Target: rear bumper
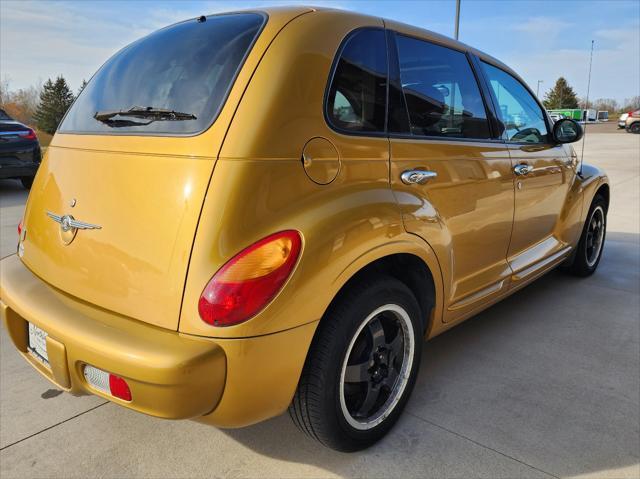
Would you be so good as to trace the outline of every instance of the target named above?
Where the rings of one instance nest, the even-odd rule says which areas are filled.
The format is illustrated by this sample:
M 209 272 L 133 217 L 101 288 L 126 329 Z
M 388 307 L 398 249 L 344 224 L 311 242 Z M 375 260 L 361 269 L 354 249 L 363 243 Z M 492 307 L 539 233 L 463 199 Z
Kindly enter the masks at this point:
M 0 160 L 0 179 L 14 178 L 23 177 L 34 177 L 39 167 L 39 163 L 27 163 L 19 165 L 11 164 L 5 164 L 4 166 Z
M 13 150 L 0 147 L 0 179 L 23 177 L 34 177 L 40 164 L 41 157 L 39 145 L 36 143 L 34 145 Z
M 48 285 L 28 270 L 15 254 L 0 261 L 0 314 L 14 344 L 22 356 L 37 370 L 60 388 L 76 395 L 94 394 L 131 409 L 154 416 L 171 419 L 199 418 L 202 422 L 223 427 L 241 427 L 278 415 L 286 410 L 294 393 L 317 322 L 313 322 L 279 333 L 256 337 L 235 339 L 215 339 L 183 334 L 144 323 L 101 309 L 70 296 Z M 126 379 L 133 399 L 129 402 L 111 396 L 91 387 L 84 378 L 83 367 L 88 364 Z M 28 321 L 48 332 L 47 345 L 50 367 L 46 366 L 28 352 Z
M 172 419 L 197 417 L 212 412 L 221 397 L 225 382 L 226 362 L 223 350 L 214 342 L 181 335 L 107 312 L 80 302 L 48 286 L 27 269 L 14 254 L 0 263 L 2 271 L 0 287 L 0 314 L 15 346 L 26 360 L 48 379 L 64 390 L 79 395 L 91 393 L 138 411 L 155 416 Z M 132 400 L 128 402 L 113 397 L 91 387 L 84 378 L 83 369 L 86 363 L 125 378 L 131 390 Z M 48 332 L 47 345 L 50 369 L 27 352 L 28 338 L 28 321 Z

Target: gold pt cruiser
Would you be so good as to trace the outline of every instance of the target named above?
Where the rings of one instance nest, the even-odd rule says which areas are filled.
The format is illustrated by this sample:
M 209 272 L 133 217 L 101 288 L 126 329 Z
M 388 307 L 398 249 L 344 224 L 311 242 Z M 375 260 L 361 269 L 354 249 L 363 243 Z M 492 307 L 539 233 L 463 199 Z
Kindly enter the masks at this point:
M 579 162 L 571 144 L 582 136 L 580 125 L 567 119 L 552 124 L 541 105 L 517 74 L 496 59 L 450 38 L 392 21 L 328 9 L 293 7 L 204 16 L 163 28 L 122 49 L 99 69 L 64 118 L 35 178 L 20 227 L 17 254 L 2 260 L 1 303 L 3 322 L 16 348 L 33 367 L 57 386 L 73 394 L 95 394 L 127 408 L 166 419 L 194 419 L 224 428 L 243 427 L 288 411 L 301 430 L 330 448 L 348 451 L 367 447 L 383 436 L 398 419 L 415 383 L 423 343 L 516 291 L 558 266 L 582 277 L 594 272 L 602 255 L 610 190 L 604 172 Z

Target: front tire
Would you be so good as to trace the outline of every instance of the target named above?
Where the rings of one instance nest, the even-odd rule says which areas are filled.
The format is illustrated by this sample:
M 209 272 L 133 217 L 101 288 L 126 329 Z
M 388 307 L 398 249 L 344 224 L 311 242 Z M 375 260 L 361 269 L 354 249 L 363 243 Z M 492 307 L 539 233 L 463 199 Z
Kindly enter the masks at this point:
M 640 134 L 640 122 L 634 122 L 628 129 L 628 131 L 635 134 Z
M 414 296 L 406 285 L 392 277 L 379 277 L 373 280 L 363 281 L 350 288 L 327 313 L 320 324 L 313 341 L 289 412 L 294 423 L 304 432 L 328 447 L 344 452 L 360 450 L 370 446 L 383 437 L 397 421 L 413 388 L 419 367 L 423 334 L 420 309 Z
M 569 272 L 577 276 L 584 277 L 592 275 L 597 268 L 600 261 L 604 245 L 606 234 L 606 226 L 607 204 L 605 199 L 601 196 L 597 195 L 592 202 L 575 254 L 573 262 L 568 268 Z

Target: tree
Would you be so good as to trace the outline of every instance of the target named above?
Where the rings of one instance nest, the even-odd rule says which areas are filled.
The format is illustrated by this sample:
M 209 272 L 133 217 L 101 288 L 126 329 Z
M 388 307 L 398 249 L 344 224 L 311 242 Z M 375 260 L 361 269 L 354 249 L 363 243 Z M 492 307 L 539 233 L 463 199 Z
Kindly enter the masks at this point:
M 578 99 L 575 93 L 564 77 L 559 77 L 553 88 L 546 93 L 543 102 L 546 109 L 559 109 L 563 108 L 572 109 L 579 108 Z
M 593 102 L 593 108 L 599 111 L 608 111 L 612 113 L 619 111 L 619 106 L 618 102 L 614 99 L 610 98 L 601 98 L 597 99 Z
M 635 97 L 627 98 L 625 99 L 621 111 L 624 112 L 634 111 L 640 109 L 640 96 L 633 96 Z
M 83 79 L 81 84 L 78 90 L 76 97 L 80 95 L 80 94 L 84 89 L 86 86 L 88 82 L 84 79 Z
M 6 76 L 4 79 L 0 81 L 0 105 L 4 105 L 10 101 L 10 97 L 9 80 Z
M 60 75 L 53 83 L 49 78 L 44 85 L 40 97 L 40 102 L 35 113 L 34 118 L 39 129 L 50 134 L 54 134 L 58 126 L 74 99 L 74 96 L 69 87 L 65 79 Z

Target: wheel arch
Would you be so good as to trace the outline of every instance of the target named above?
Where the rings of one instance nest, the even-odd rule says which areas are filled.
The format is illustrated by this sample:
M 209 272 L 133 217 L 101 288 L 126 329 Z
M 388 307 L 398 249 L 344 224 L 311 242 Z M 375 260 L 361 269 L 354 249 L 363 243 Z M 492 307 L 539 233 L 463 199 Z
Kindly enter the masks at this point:
M 321 321 L 325 320 L 330 314 L 332 308 L 353 285 L 371 276 L 380 275 L 390 276 L 404 283 L 414 294 L 420 307 L 423 330 L 426 337 L 431 336 L 431 332 L 441 319 L 442 313 L 442 278 L 439 265 L 428 244 L 419 245 L 420 239 L 410 235 L 410 239 L 404 243 L 403 247 L 390 249 L 388 244 L 357 259 L 345 270 L 336 281 L 340 285 L 336 293 L 326 309 Z
M 610 200 L 610 188 L 608 183 L 603 183 L 596 191 L 594 197 L 598 196 L 602 196 L 604 199 L 606 203 L 606 210 L 608 211 Z

